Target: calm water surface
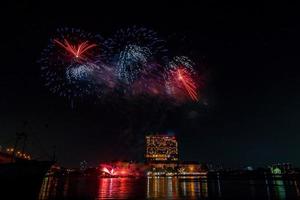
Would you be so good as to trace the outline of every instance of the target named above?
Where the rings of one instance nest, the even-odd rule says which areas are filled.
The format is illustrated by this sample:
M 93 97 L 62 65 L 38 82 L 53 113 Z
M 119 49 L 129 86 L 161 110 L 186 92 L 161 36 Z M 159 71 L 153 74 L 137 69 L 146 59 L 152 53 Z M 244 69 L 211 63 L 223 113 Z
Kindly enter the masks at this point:
M 53 178 L 45 178 L 38 198 L 39 200 L 78 199 L 84 199 L 88 200 L 93 199 L 280 199 L 300 199 L 300 182 L 295 180 L 291 181 L 281 180 L 270 181 L 266 180 L 210 180 L 193 177 L 187 178 L 170 178 L 166 177 L 154 178 L 114 178 L 80 177 L 66 177 L 61 179 Z

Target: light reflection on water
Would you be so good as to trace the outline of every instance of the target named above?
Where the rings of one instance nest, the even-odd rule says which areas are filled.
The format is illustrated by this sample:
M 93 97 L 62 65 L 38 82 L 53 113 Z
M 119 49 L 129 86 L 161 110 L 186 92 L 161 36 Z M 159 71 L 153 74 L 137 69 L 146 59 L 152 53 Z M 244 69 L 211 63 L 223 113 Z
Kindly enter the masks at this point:
M 136 184 L 138 180 L 130 178 L 100 178 L 98 183 L 99 183 L 97 198 L 98 199 L 126 199 L 136 195 L 133 193 L 138 189 L 142 189 L 140 188 L 136 188 L 135 185 Z
M 148 178 L 147 181 L 147 198 L 156 199 L 172 199 L 176 198 L 179 199 L 182 197 L 189 197 L 189 199 L 195 199 L 204 198 L 208 197 L 208 193 L 207 182 L 206 180 L 197 179 L 193 177 L 186 179 L 179 178 L 173 177 L 175 178 L 167 177 L 169 178 L 161 177 L 157 177 L 153 178 Z
M 86 177 L 68 177 L 60 178 L 46 177 L 41 188 L 39 196 L 39 200 L 62 199 L 300 199 L 300 194 L 299 181 L 275 180 L 226 180 L 214 179 L 214 180 L 196 177 L 181 178 L 179 177 L 133 178 L 108 178 Z

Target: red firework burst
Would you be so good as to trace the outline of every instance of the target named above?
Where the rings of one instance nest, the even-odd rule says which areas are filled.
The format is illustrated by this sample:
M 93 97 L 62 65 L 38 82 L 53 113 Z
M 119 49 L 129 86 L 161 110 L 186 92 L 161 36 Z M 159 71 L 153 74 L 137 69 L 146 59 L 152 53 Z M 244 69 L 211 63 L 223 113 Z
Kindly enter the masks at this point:
M 191 73 L 185 68 L 180 67 L 176 69 L 171 71 L 171 81 L 169 80 L 170 87 L 172 87 L 173 94 L 174 93 L 178 95 L 179 91 L 177 90 L 184 90 L 190 98 L 194 101 L 199 101 L 199 96 L 197 92 L 197 85 L 194 80 Z
M 54 39 L 54 42 L 63 48 L 69 53 L 76 58 L 80 59 L 84 59 L 84 53 L 88 51 L 88 50 L 93 48 L 97 46 L 96 44 L 89 44 L 89 42 L 87 41 L 81 43 L 76 46 L 77 45 L 75 45 L 70 44 L 65 38 L 63 42 L 58 41 L 60 40 Z

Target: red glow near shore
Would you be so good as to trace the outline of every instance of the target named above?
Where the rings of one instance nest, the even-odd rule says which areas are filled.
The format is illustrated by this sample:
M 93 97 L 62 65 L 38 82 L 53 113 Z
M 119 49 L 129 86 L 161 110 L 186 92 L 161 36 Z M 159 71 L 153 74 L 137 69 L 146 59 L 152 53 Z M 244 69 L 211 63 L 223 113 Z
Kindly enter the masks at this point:
M 109 167 L 103 167 L 102 169 L 102 173 L 103 172 L 110 176 L 127 176 L 132 175 L 132 173 L 129 169 L 116 167 L 117 168 Z
M 109 169 L 106 167 L 105 167 L 101 170 L 104 172 L 112 176 L 115 175 L 115 172 L 113 168 Z
M 109 164 L 101 164 L 99 170 L 100 168 L 101 175 L 111 177 L 135 177 L 139 176 L 143 174 L 143 170 L 139 165 L 126 163 L 118 162 L 117 163 Z
M 60 40 L 54 39 L 54 42 L 63 48 L 72 55 L 77 58 L 82 59 L 84 58 L 84 53 L 90 49 L 95 47 L 98 45 L 94 44 L 89 44 L 89 42 L 87 41 L 81 43 L 76 46 L 71 44 L 70 44 L 65 38 L 63 42 L 58 41 Z

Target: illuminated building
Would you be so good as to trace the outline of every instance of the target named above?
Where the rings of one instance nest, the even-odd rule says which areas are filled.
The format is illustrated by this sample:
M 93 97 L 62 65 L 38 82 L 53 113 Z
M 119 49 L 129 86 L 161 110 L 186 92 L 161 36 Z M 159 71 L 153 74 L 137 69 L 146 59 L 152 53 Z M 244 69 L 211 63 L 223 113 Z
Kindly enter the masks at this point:
M 150 135 L 146 137 L 146 149 L 145 156 L 147 163 L 121 162 L 121 161 L 101 163 L 98 168 L 101 177 L 136 177 L 140 176 L 155 177 L 163 176 L 167 177 L 178 176 L 207 176 L 207 167 L 203 165 L 198 162 L 193 162 L 179 161 L 178 156 L 178 144 L 177 140 L 175 136 L 163 135 Z
M 271 173 L 274 174 L 282 174 L 282 172 L 280 168 L 278 167 L 272 167 L 271 169 Z
M 149 135 L 151 136 L 146 136 L 146 156 L 147 162 L 151 163 L 152 162 L 177 162 L 178 160 L 178 144 L 176 139 L 175 136 L 159 135 Z
M 276 163 L 278 164 L 274 164 L 270 167 L 273 174 L 273 170 L 271 169 L 276 169 L 276 167 L 279 171 L 280 169 L 280 172 L 284 174 L 289 172 L 292 168 L 292 165 L 289 163 Z

